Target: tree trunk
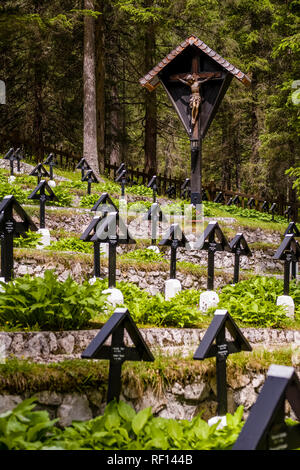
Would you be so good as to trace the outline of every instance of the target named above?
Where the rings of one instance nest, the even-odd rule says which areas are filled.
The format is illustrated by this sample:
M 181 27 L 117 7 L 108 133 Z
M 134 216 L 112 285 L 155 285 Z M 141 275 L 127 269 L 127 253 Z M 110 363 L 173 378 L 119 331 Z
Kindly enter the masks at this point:
M 157 102 L 156 91 L 149 92 L 145 91 L 145 131 L 144 146 L 145 158 L 144 171 L 152 176 L 157 173 Z M 155 35 L 155 27 L 152 21 L 145 31 L 145 74 L 152 68 L 155 63 L 155 50 L 156 46 Z M 153 4 L 152 0 L 147 0 L 145 3 L 149 6 Z
M 95 174 L 99 176 L 99 170 L 97 146 L 97 125 L 96 102 L 96 91 L 95 68 L 95 19 L 89 16 L 84 16 L 84 48 L 83 71 L 83 93 L 84 97 L 83 110 L 83 155 L 95 173 Z M 84 0 L 84 8 L 87 10 L 94 10 L 94 0 Z
M 104 172 L 105 162 L 105 68 L 106 70 L 105 61 L 105 40 L 103 12 L 104 8 L 103 1 L 98 2 L 99 8 L 102 13 L 97 19 L 96 38 L 96 98 L 97 120 L 97 139 L 98 159 L 100 172 Z

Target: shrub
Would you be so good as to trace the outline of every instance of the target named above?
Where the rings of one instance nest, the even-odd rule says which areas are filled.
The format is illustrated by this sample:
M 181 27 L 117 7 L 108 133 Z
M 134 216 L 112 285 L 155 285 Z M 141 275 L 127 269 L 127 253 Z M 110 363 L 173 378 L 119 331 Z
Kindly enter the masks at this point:
M 133 185 L 135 186 L 128 187 L 127 186 L 126 191 L 129 195 L 130 194 L 141 196 L 151 197 L 153 194 L 153 193 L 152 189 L 147 187 L 148 186 L 140 185 Z
M 88 326 L 89 322 L 96 314 L 105 311 L 105 305 L 106 295 L 102 295 L 100 291 L 96 289 L 86 281 L 82 285 L 78 284 L 69 277 L 64 281 L 59 281 L 53 271 L 47 270 L 43 277 L 31 277 L 27 275 L 7 283 L 1 283 L 3 290 L 0 297 L 0 323 L 9 327 L 23 327 L 44 330 L 78 329 Z
M 49 246 L 45 247 L 45 249 L 53 251 L 68 251 L 75 252 L 92 253 L 93 247 L 93 243 L 89 242 L 86 242 L 75 237 L 71 237 L 67 238 L 63 238 L 57 241 L 51 243 Z
M 281 327 L 289 324 L 289 320 L 286 316 L 284 308 L 276 305 L 276 300 L 278 296 L 283 294 L 283 282 L 273 277 L 256 276 L 249 280 L 241 281 L 234 285 L 227 285 L 221 291 L 219 297 L 220 300 L 217 308 L 223 308 L 227 309 L 232 318 L 250 326 L 265 327 Z
M 147 261 L 151 262 L 160 261 L 164 261 L 164 258 L 162 253 L 156 253 L 154 250 L 150 249 L 134 249 L 122 255 L 122 259 L 130 259 L 140 261 Z
M 234 414 L 226 414 L 227 425 L 221 429 L 217 429 L 219 423 L 209 426 L 199 415 L 190 420 L 178 420 L 158 417 L 154 417 L 150 408 L 145 408 L 136 413 L 131 406 L 122 401 L 109 403 L 106 407 L 103 415 L 84 422 L 73 422 L 72 425 L 62 430 L 54 427 L 56 420 L 50 421 L 47 411 L 33 411 L 34 405 L 34 398 L 23 401 L 13 410 L 0 415 L 0 450 L 172 450 L 227 450 L 231 448 L 236 440 L 243 426 L 242 416 L 243 407 L 238 407 Z
M 163 295 L 159 293 L 154 296 L 132 283 L 122 281 L 117 284 L 117 288 L 121 290 L 124 298 L 124 305 L 129 311 L 134 321 L 139 324 L 165 327 L 169 326 L 178 327 L 188 327 L 197 325 L 203 318 L 198 307 L 200 291 L 192 290 L 187 290 L 179 292 L 176 296 L 168 301 L 166 301 Z M 97 280 L 95 284 L 99 290 L 107 289 L 107 280 Z
M 21 236 L 19 237 L 15 237 L 13 242 L 15 247 L 20 248 L 36 248 L 37 245 L 41 245 L 40 241 L 42 236 L 39 232 L 28 231 Z

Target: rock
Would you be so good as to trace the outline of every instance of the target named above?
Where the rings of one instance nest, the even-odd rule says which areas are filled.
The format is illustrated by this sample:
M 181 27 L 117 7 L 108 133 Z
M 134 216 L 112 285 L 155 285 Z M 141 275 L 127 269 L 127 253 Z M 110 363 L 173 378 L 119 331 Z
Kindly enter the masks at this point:
M 75 339 L 73 338 L 75 337 L 70 334 L 69 334 L 58 340 L 58 344 L 63 351 L 61 351 L 65 354 L 72 354 L 74 350 Z
M 46 246 L 49 246 L 51 242 L 51 239 L 50 232 L 48 229 L 44 228 L 40 228 L 38 231 L 39 234 L 41 234 L 41 239 L 39 240 L 39 244 L 37 244 L 37 249 L 42 249 Z
M 49 405 L 53 406 L 57 406 L 61 404 L 63 399 L 62 395 L 54 391 L 55 392 L 45 390 L 40 392 L 35 395 L 37 398 L 37 402 L 41 404 Z
M 2 414 L 15 408 L 18 404 L 22 402 L 22 398 L 20 396 L 14 395 L 1 395 L 0 404 L 0 414 Z
M 165 300 L 169 300 L 174 297 L 175 297 L 177 293 L 181 291 L 181 284 L 179 280 L 177 279 L 170 279 L 166 281 L 165 282 Z
M 114 288 L 110 288 L 103 291 L 101 292 L 104 294 L 109 294 L 106 300 L 106 302 L 110 303 L 111 304 L 115 307 L 118 305 L 122 305 L 124 302 L 124 298 L 122 292 L 118 289 Z
M 213 291 L 206 291 L 200 294 L 200 296 L 199 307 L 201 311 L 205 313 L 210 307 L 217 307 L 217 306 L 219 302 L 219 297 L 217 293 Z
M 210 389 L 207 383 L 192 383 L 194 384 L 188 385 L 184 388 L 184 397 L 185 401 L 189 402 L 202 401 L 209 397 Z
M 64 398 L 61 405 L 59 407 L 57 412 L 57 416 L 59 419 L 59 424 L 63 427 L 71 425 L 72 421 L 86 421 L 92 419 L 92 412 L 89 406 L 89 403 L 86 395 L 72 394 L 67 394 Z
M 227 420 L 226 415 L 224 416 L 215 416 L 209 419 L 208 421 L 208 425 L 211 426 L 219 422 L 217 429 L 221 429 L 227 425 Z
M 277 298 L 276 305 L 279 305 L 284 307 L 286 311 L 286 315 L 290 318 L 294 318 L 295 308 L 293 298 L 287 295 L 282 295 Z
M 257 396 L 251 384 L 248 385 L 242 389 L 234 393 L 234 397 L 235 401 L 236 402 L 244 406 L 245 410 L 247 410 L 256 402 Z

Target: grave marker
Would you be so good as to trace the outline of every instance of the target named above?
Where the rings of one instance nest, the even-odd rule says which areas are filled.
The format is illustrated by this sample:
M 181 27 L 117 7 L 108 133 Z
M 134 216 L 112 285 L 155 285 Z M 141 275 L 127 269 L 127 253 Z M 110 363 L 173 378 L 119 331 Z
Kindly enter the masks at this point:
M 108 274 L 109 288 L 115 288 L 116 284 L 116 249 L 118 244 L 136 244 L 135 240 L 131 236 L 126 225 L 117 212 L 108 213 L 104 218 L 103 217 L 97 226 L 96 232 L 91 238 L 92 242 L 99 241 L 102 243 L 108 243 L 109 247 L 109 272 Z
M 289 233 L 285 235 L 285 236 L 281 244 L 277 250 L 273 258 L 279 260 L 284 260 L 284 295 L 288 295 L 289 293 L 290 264 L 290 263 L 294 262 L 298 262 L 300 257 L 300 247 L 293 233 Z
M 288 221 L 289 221 L 293 213 L 292 207 L 290 206 L 289 205 L 285 211 L 284 210 L 284 215 L 287 216 Z
M 248 201 L 247 204 L 251 210 L 252 209 L 253 209 L 254 206 L 255 208 L 255 200 L 252 196 Z
M 216 357 L 217 396 L 218 406 L 218 416 L 224 416 L 227 412 L 227 397 L 226 374 L 226 360 L 228 355 L 242 351 L 251 351 L 252 349 L 248 342 L 229 314 L 227 310 L 220 309 L 215 311 L 214 317 L 210 325 L 204 335 L 197 350 L 196 351 L 193 358 L 195 360 L 203 360 L 210 357 Z M 232 339 L 226 338 L 226 330 L 228 331 Z
M 215 203 L 225 203 L 225 199 L 221 190 L 217 195 L 214 200 Z
M 288 234 L 293 233 L 295 237 L 300 237 L 300 233 L 294 221 L 290 222 L 284 234 L 284 236 Z M 298 263 L 294 261 L 292 261 L 291 264 L 291 278 L 294 279 L 296 278 L 298 270 Z
M 208 267 L 207 290 L 213 290 L 214 286 L 214 256 L 217 251 L 225 251 L 230 252 L 231 250 L 230 246 L 217 221 L 211 221 L 208 225 L 205 230 L 200 237 L 194 244 L 194 249 L 204 250 L 208 251 Z
M 231 252 L 235 254 L 234 263 L 234 275 L 233 282 L 234 284 L 238 282 L 239 282 L 239 274 L 240 256 L 251 256 L 252 254 L 243 234 L 241 233 L 237 233 L 235 237 L 233 239 L 229 244 L 231 249 Z
M 45 210 L 46 202 L 49 201 L 58 201 L 58 199 L 54 193 L 52 189 L 45 180 L 42 180 L 28 197 L 28 199 L 33 200 L 39 200 L 40 204 L 40 228 L 43 229 L 45 228 Z
M 56 166 L 57 166 L 57 161 L 56 163 L 55 157 L 53 153 L 50 153 L 46 159 L 44 163 L 44 165 L 49 165 L 49 168 L 50 180 L 53 180 L 53 167 Z
M 104 214 L 110 212 L 118 212 L 118 209 L 108 194 L 109 193 L 103 193 L 98 200 L 94 205 L 91 210 L 96 212 L 99 211 Z
M 187 199 L 191 197 L 190 180 L 189 178 L 186 178 L 184 182 L 181 187 L 181 193 L 180 197 L 183 199 Z
M 125 184 L 128 182 L 126 178 L 126 169 L 121 170 L 115 179 L 115 182 L 121 183 L 121 195 L 124 196 L 125 194 Z
M 99 182 L 98 178 L 93 171 L 94 170 L 89 169 L 83 177 L 82 180 L 83 182 L 87 182 L 88 183 L 87 188 L 87 194 L 91 195 L 91 187 L 92 183 L 97 183 Z
M 264 201 L 262 205 L 262 208 L 263 212 L 267 212 L 268 214 L 269 210 L 269 203 L 266 201 Z
M 215 116 L 223 98 L 231 82 L 234 77 L 244 84 L 250 85 L 251 81 L 245 74 L 232 65 L 209 47 L 202 41 L 194 35 L 190 35 L 151 70 L 139 81 L 141 85 L 152 92 L 161 82 L 188 135 L 190 141 L 191 161 L 191 204 L 195 206 L 202 203 L 202 142 Z
M 153 176 L 147 186 L 147 187 L 152 189 L 153 193 L 153 203 L 156 203 L 156 199 L 157 189 L 157 177 L 155 176 Z
M 300 420 L 300 384 L 299 379 L 294 368 L 286 366 L 272 364 L 269 369 L 267 374 L 267 378 L 255 403 L 252 408 L 248 417 L 232 449 L 233 450 L 292 450 L 300 447 L 300 423 L 293 426 L 287 425 L 285 421 L 285 402 L 288 401 L 298 420 Z
M 105 359 L 110 361 L 107 398 L 107 404 L 114 399 L 118 401 L 121 393 L 121 380 L 122 364 L 126 361 L 140 361 L 153 362 L 154 358 L 151 352 L 131 317 L 127 308 L 117 308 L 114 313 L 101 329 L 100 331 L 81 355 L 82 359 Z M 125 330 L 126 330 L 134 346 L 133 347 L 125 345 L 124 336 Z M 111 345 L 104 344 L 111 335 Z
M 167 231 L 159 243 L 160 246 L 171 246 L 170 267 L 170 279 L 176 279 L 176 261 L 177 249 L 180 247 L 189 247 L 188 241 L 180 227 L 179 224 L 172 224 Z
M 6 160 L 8 160 L 10 163 L 10 176 L 14 176 L 14 163 L 16 160 L 17 164 L 17 171 L 20 172 L 20 161 L 23 157 L 21 152 L 21 148 L 17 148 L 15 151 L 14 148 L 10 148 L 9 150 L 3 158 Z
M 233 203 L 233 199 L 231 196 L 230 198 L 226 204 L 227 206 L 231 206 Z
M 49 177 L 50 179 L 50 175 L 48 172 L 44 167 L 42 163 L 39 163 L 31 172 L 29 175 L 32 176 L 36 176 L 39 184 L 40 182 L 42 177 L 45 178 L 45 177 Z
M 96 234 L 96 230 L 99 223 L 103 216 L 94 216 L 92 220 L 79 239 L 87 242 L 91 242 L 92 237 Z M 98 240 L 93 241 L 94 264 L 94 278 L 100 278 L 101 274 L 100 263 L 100 241 Z
M 270 211 L 272 215 L 272 221 L 274 220 L 274 216 L 276 211 L 277 211 L 277 204 L 275 203 L 274 202 L 271 206 Z
M 37 231 L 39 230 L 12 194 L 4 197 L 0 204 L 0 223 L 1 245 L 1 276 L 6 282 L 11 280 L 13 277 L 13 240 L 14 236 L 18 236 L 26 232 L 30 229 L 32 231 Z M 20 221 L 15 218 L 14 213 L 22 220 Z
M 241 204 L 241 203 L 240 199 L 238 195 L 237 195 L 233 198 L 232 202 L 234 202 L 232 203 L 238 206 L 242 205 Z
M 91 168 L 89 164 L 88 163 L 85 158 L 81 158 L 81 159 L 78 164 L 77 163 L 76 169 L 80 169 L 81 171 L 81 180 L 83 180 L 85 173 L 86 170 L 91 170 Z
M 157 235 L 157 228 L 158 222 L 166 222 L 167 220 L 166 216 L 164 214 L 161 209 L 160 205 L 157 203 L 153 203 L 147 212 L 144 217 L 144 221 L 145 220 L 151 221 L 151 242 L 152 246 L 156 245 Z

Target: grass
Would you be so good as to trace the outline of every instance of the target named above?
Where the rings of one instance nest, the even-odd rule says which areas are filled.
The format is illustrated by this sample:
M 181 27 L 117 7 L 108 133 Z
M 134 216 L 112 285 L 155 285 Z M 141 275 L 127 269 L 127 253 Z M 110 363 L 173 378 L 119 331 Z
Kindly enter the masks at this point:
M 56 363 L 43 364 L 14 358 L 10 358 L 0 365 L 0 391 L 13 394 L 36 393 L 46 390 L 64 393 L 77 391 L 81 392 L 94 388 L 106 390 L 108 376 L 108 361 L 104 360 L 93 361 L 78 359 L 63 361 Z M 199 379 L 206 380 L 215 377 L 216 370 L 214 357 L 201 361 L 194 361 L 192 357 L 166 356 L 158 354 L 153 362 L 124 362 L 122 369 L 122 381 L 123 387 L 133 383 L 141 398 L 147 387 L 151 387 L 158 396 L 165 390 L 177 382 L 183 385 L 191 383 Z M 242 352 L 230 355 L 227 359 L 227 374 L 228 380 L 233 379 L 237 380 L 242 375 L 249 373 L 266 373 L 271 364 L 277 364 L 291 366 L 293 353 L 290 347 L 271 350 L 259 348 L 249 352 Z

